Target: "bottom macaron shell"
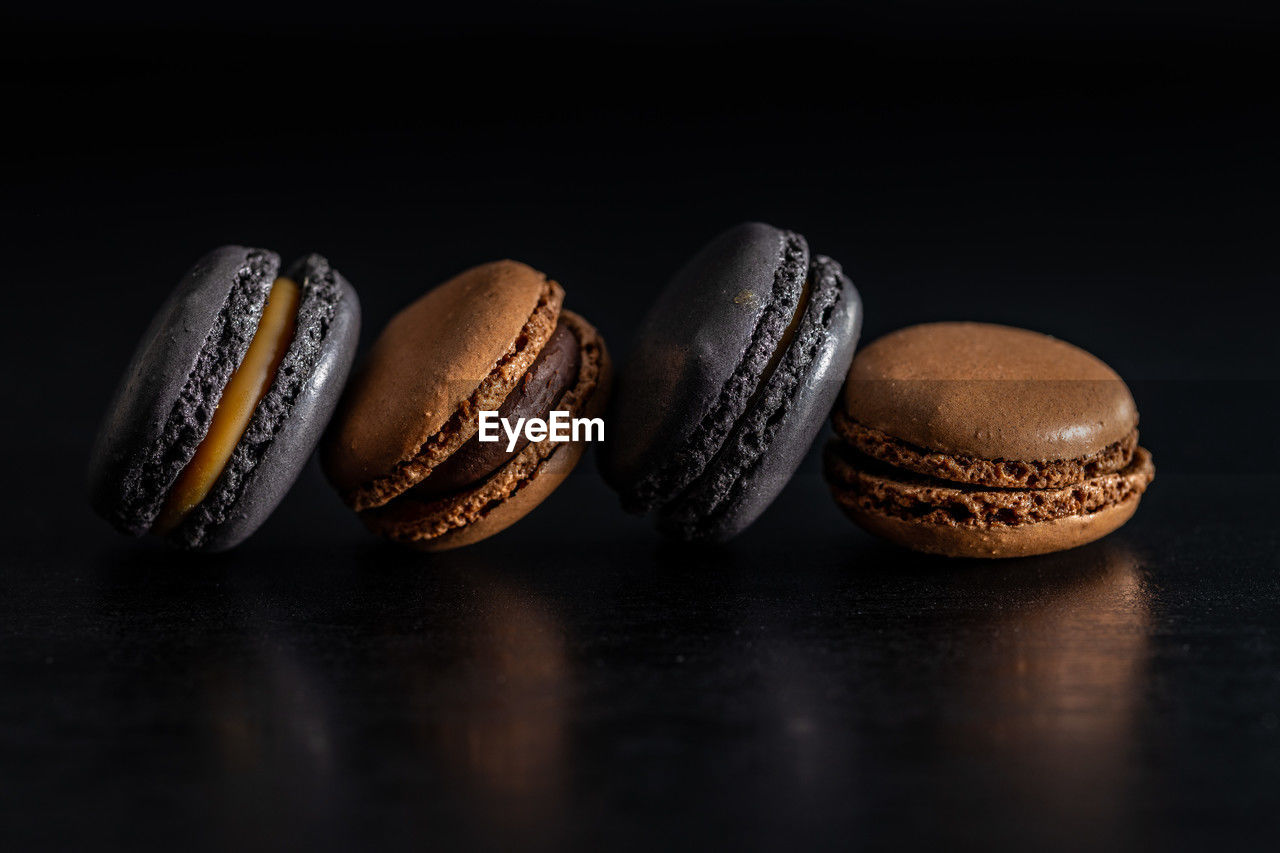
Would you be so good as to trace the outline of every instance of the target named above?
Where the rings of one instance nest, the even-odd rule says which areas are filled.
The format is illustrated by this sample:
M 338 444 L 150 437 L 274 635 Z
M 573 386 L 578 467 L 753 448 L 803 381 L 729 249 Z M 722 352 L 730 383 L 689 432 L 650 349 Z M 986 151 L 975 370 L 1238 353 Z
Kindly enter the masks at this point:
M 477 487 L 429 503 L 405 497 L 359 515 L 373 533 L 425 551 L 443 551 L 478 542 L 503 530 L 533 510 L 561 484 L 580 459 L 586 448 L 586 441 L 553 444 L 548 442 L 531 443 L 496 473 Z M 591 325 L 574 313 L 562 310 L 559 321 L 568 324 L 583 345 L 579 379 L 557 407 L 572 411 L 575 417 L 600 418 L 605 408 L 612 375 L 611 363 L 602 339 Z
M 549 456 L 539 462 L 531 474 L 520 480 L 518 486 L 503 499 L 477 519 L 437 537 L 408 542 L 412 547 L 429 552 L 445 551 L 479 542 L 503 530 L 523 518 L 554 492 L 568 476 L 580 460 L 586 449 L 586 442 L 574 442 L 561 445 Z
M 1002 558 L 1032 556 L 1066 550 L 1084 545 L 1108 535 L 1129 521 L 1139 505 L 1141 495 L 1135 494 L 1126 500 L 1087 515 L 1073 516 L 1029 524 L 974 529 L 917 523 L 862 510 L 841 501 L 841 507 L 852 520 L 867 531 L 909 549 L 943 556 L 965 558 Z

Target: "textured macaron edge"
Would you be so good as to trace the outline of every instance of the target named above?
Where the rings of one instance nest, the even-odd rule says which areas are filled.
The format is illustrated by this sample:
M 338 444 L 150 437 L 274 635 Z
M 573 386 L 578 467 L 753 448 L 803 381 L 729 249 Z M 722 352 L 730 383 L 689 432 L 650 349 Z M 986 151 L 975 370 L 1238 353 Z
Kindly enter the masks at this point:
M 121 531 L 136 536 L 149 532 L 173 484 L 206 435 L 225 386 L 243 358 L 255 334 L 269 292 L 281 265 L 278 255 L 267 250 L 226 245 L 207 254 L 190 269 L 151 322 L 121 380 L 96 441 L 90 476 L 91 499 L 98 511 Z M 167 414 L 129 411 L 131 401 L 159 380 L 155 359 L 182 360 L 182 338 L 188 334 L 193 313 L 204 313 L 200 304 L 218 292 L 224 296 L 184 382 L 172 390 L 172 402 L 154 406 Z M 126 423 L 121 421 L 145 419 L 150 423 Z
M 1038 523 L 972 528 L 922 524 L 862 510 L 855 506 L 841 505 L 846 514 L 867 532 L 906 548 L 925 553 L 954 558 L 995 559 L 1033 556 L 1067 550 L 1088 544 L 1112 533 L 1129 521 L 1136 511 L 1142 496 L 1135 492 L 1122 502 L 1108 505 L 1093 513 L 1068 516 Z
M 1039 523 L 1073 515 L 1087 515 L 1143 493 L 1154 477 L 1154 466 L 1150 452 L 1138 447 L 1128 467 L 1066 486 L 1041 489 L 1007 489 L 951 483 L 899 471 L 850 451 L 836 439 L 824 447 L 824 470 L 838 504 L 844 507 L 853 506 L 863 513 L 885 515 L 924 525 L 938 525 L 974 529 L 1016 526 Z
M 215 551 L 232 547 L 251 534 L 271 513 L 298 476 L 319 439 L 354 359 L 359 327 L 359 303 L 354 290 L 323 256 L 314 253 L 294 262 L 287 275 L 298 283 L 302 295 L 297 310 L 294 337 L 277 369 L 272 385 L 258 406 L 213 489 L 167 538 L 184 548 Z M 305 410 L 306 424 L 292 421 L 297 410 Z M 336 362 L 323 370 L 317 370 L 330 359 Z M 340 325 L 334 328 L 341 307 Z
M 740 361 L 699 423 L 679 447 L 672 448 L 657 465 L 620 492 L 624 507 L 633 512 L 644 514 L 672 501 L 703 474 L 745 411 L 774 355 L 785 331 L 792 322 L 809 273 L 809 247 L 801 234 L 781 230 L 782 239 L 768 306 L 761 314 Z
M 444 550 L 472 543 L 497 533 L 528 513 L 560 484 L 583 454 L 587 442 L 542 442 L 531 443 L 483 483 L 463 492 L 427 502 L 407 497 L 361 512 L 359 516 L 373 533 L 426 550 Z M 598 417 L 604 411 L 612 378 L 612 365 L 602 337 L 590 323 L 571 311 L 560 311 L 560 321 L 566 324 L 580 341 L 581 359 L 577 381 L 556 406 L 578 417 Z M 496 411 L 500 400 L 489 407 Z
M 1123 438 L 1096 452 L 1072 459 L 1037 460 L 986 459 L 963 454 L 949 454 L 920 447 L 858 422 L 842 411 L 836 410 L 831 418 L 834 431 L 848 444 L 865 454 L 895 467 L 932 477 L 960 483 L 1007 488 L 1051 488 L 1078 483 L 1099 475 L 1123 469 L 1129 464 L 1138 442 L 1138 432 L 1136 428 Z
M 481 410 L 496 410 L 536 358 L 555 328 L 561 313 L 564 291 L 554 280 L 546 277 L 542 292 L 532 313 L 511 345 L 473 392 L 449 418 L 440 430 L 424 439 L 413 456 L 395 464 L 391 471 L 343 494 L 344 501 L 356 511 L 361 512 L 386 505 L 427 477 L 434 468 L 451 455 L 477 432 Z
M 773 368 L 762 380 L 731 432 L 703 473 L 676 500 L 659 510 L 658 525 L 662 532 L 680 539 L 722 541 L 735 535 L 757 518 L 785 486 L 811 446 L 839 392 L 855 348 L 861 324 L 860 297 L 838 263 L 824 256 L 815 256 L 808 273 L 809 295 L 795 335 Z M 791 423 L 803 401 L 808 403 L 810 425 Z M 769 464 L 781 449 L 789 452 L 779 471 Z M 792 447 L 778 447 L 779 435 Z M 820 388 L 818 374 L 829 377 Z

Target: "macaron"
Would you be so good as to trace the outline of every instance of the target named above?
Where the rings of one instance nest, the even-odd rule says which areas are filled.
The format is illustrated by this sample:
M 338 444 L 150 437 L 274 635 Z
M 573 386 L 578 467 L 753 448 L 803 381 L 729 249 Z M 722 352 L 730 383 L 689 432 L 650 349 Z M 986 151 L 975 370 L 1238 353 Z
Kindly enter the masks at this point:
M 852 364 L 839 408 L 832 415 L 836 435 L 825 448 L 824 467 L 833 497 L 846 514 L 866 530 L 911 549 L 954 557 L 1013 557 L 1048 553 L 1084 545 L 1115 530 L 1131 518 L 1155 474 L 1151 453 L 1138 445 L 1138 412 L 1128 386 L 1108 365 L 1079 347 L 1037 332 L 986 323 L 948 322 L 912 326 L 884 336 L 862 350 Z
M 148 326 L 111 401 L 96 438 L 89 466 L 89 494 L 95 511 L 129 535 L 156 534 L 183 548 L 217 552 L 237 545 L 258 528 L 280 502 L 311 455 L 336 404 L 355 355 L 360 321 L 359 301 L 351 285 L 318 254 L 300 259 L 282 276 L 280 256 L 264 249 L 228 245 L 208 253 L 188 271 Z
M 565 292 L 558 283 L 522 263 L 506 260 L 473 267 L 422 296 L 391 319 L 352 379 L 321 447 L 322 468 L 343 498 L 373 533 L 432 552 L 478 542 L 513 524 L 549 496 L 575 466 L 587 446 L 585 429 L 575 441 L 530 440 L 482 442 L 478 433 L 483 411 L 516 424 L 519 418 L 548 418 L 551 411 L 565 411 L 575 418 L 599 418 L 607 400 L 612 370 L 603 338 L 585 319 L 562 308 Z
M 634 349 L 620 375 L 601 465 L 606 480 L 619 493 L 624 509 L 638 514 L 653 513 L 660 531 L 681 540 L 725 541 L 739 533 L 763 513 L 793 475 L 828 416 L 854 353 L 862 318 L 860 295 L 836 261 L 812 254 L 802 235 L 759 223 L 745 223 L 723 233 L 699 251 L 660 293 L 642 322 Z

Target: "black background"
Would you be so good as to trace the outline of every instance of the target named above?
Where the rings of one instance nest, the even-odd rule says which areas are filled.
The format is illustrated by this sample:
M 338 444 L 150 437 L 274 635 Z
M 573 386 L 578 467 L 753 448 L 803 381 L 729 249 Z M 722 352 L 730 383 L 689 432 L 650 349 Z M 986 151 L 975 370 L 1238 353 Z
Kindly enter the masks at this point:
M 701 2 L 628 7 L 563 4 L 286 11 L 238 2 L 208 10 L 31 8 L 3 20 L 5 335 L 5 558 L 0 580 L 0 835 L 22 846 L 789 846 L 1267 846 L 1276 840 L 1280 755 L 1276 286 L 1276 15 L 1245 4 L 1013 3 L 728 4 Z M 466 266 L 503 256 L 523 260 L 555 277 L 620 358 L 655 289 L 707 238 L 744 218 L 796 229 L 851 272 L 867 307 L 864 341 L 914 321 L 993 320 L 1053 333 L 1099 354 L 1131 382 L 1159 475 L 1133 522 L 1106 540 L 1068 554 L 1000 563 L 926 560 L 873 541 L 835 511 L 812 456 L 772 510 L 727 548 L 690 550 L 662 543 L 643 521 L 622 515 L 589 461 L 535 513 L 500 536 L 464 551 L 424 558 L 373 541 L 310 468 L 264 529 L 234 554 L 200 558 L 118 538 L 83 502 L 83 469 L 96 421 L 148 317 L 183 271 L 208 248 L 230 242 L 327 255 L 361 292 L 367 344 L 396 309 Z

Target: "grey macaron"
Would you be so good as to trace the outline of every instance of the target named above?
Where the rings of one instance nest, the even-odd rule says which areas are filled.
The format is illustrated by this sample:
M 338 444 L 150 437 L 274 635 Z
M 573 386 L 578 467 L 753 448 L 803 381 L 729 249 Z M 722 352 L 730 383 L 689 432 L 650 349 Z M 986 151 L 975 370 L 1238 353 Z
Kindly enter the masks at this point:
M 176 514 L 168 505 L 172 491 L 206 439 L 228 384 L 250 351 L 280 271 L 280 259 L 274 252 L 228 245 L 208 253 L 186 274 L 151 322 L 119 384 L 98 433 L 89 465 L 89 497 L 96 511 L 123 532 L 136 536 L 157 531 L 157 519 Z M 165 525 L 164 536 L 181 547 L 217 552 L 237 545 L 262 524 L 287 492 L 313 451 L 338 400 L 355 355 L 360 321 L 359 301 L 351 285 L 318 254 L 295 262 L 285 277 L 294 283 L 290 330 L 277 335 L 276 353 L 250 416 L 203 498 Z
M 680 539 L 724 541 L 744 530 L 767 508 L 794 474 L 830 412 L 854 353 L 862 318 L 860 295 L 835 261 L 811 254 L 803 236 L 759 223 L 746 223 L 726 231 L 701 250 L 668 284 L 643 320 L 634 349 L 618 377 L 606 445 L 601 456 L 602 471 L 630 512 L 656 514 L 660 531 Z

